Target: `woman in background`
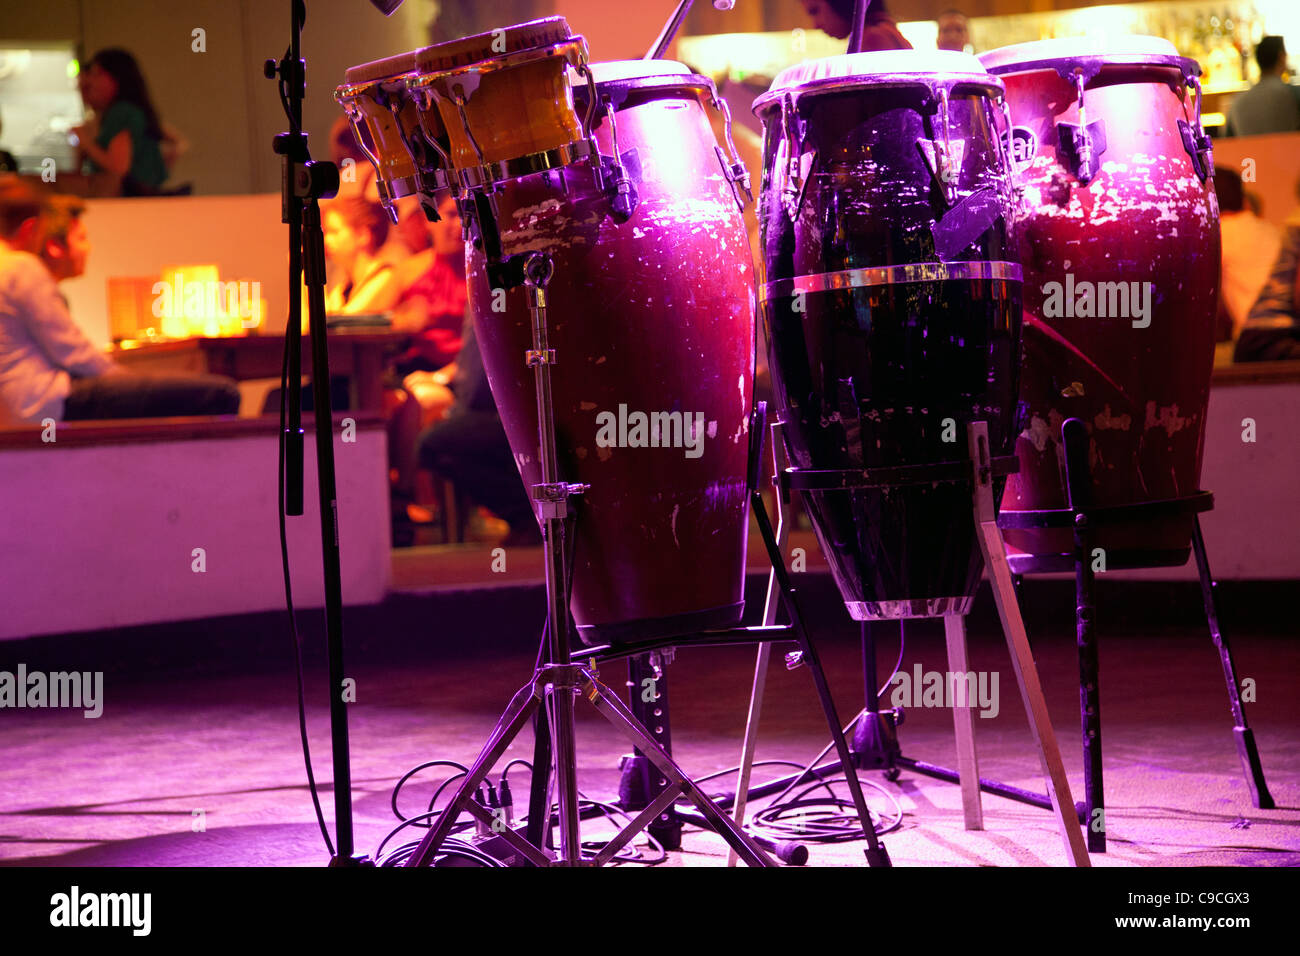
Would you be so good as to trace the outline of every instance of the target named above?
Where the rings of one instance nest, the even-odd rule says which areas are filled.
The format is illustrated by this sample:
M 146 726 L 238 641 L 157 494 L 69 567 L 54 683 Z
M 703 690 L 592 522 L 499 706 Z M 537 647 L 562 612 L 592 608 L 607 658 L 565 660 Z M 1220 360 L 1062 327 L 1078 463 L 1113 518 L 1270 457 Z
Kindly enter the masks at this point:
M 84 165 L 92 175 L 103 174 L 108 180 L 95 191 L 111 195 L 133 196 L 157 194 L 167 177 L 162 146 L 165 133 L 136 60 L 128 51 L 118 48 L 108 48 L 95 53 L 80 78 L 82 99 L 95 114 L 90 121 L 72 130 L 77 139 L 79 165 Z
M 387 312 L 396 304 L 401 291 L 395 279 L 393 264 L 378 254 L 388 235 L 389 219 L 381 206 L 361 198 L 331 200 L 322 206 L 325 252 L 331 266 L 329 282 L 325 291 L 326 313 L 333 315 L 352 315 Z

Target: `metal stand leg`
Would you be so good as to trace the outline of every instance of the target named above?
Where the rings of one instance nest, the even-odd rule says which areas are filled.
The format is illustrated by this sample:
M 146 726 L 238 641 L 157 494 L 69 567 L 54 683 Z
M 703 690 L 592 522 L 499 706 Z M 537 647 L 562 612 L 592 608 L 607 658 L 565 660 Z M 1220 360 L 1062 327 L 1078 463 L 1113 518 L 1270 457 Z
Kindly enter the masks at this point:
M 963 676 L 970 672 L 963 615 L 946 615 L 944 619 L 949 673 L 953 684 L 953 715 L 965 826 L 966 830 L 983 830 L 983 824 L 977 753 L 975 744 L 972 702 L 969 698 L 969 687 Z
M 1210 635 L 1218 651 L 1224 674 L 1234 726 L 1234 735 L 1238 752 L 1254 807 L 1264 809 L 1275 809 L 1275 803 L 1267 787 L 1253 732 L 1248 726 L 1241 699 L 1233 659 L 1227 638 L 1220 631 L 1214 594 L 1216 585 L 1212 577 L 1198 514 L 1194 519 L 1193 543 Z
M 1085 510 L 1090 503 L 1090 479 L 1088 465 L 1088 438 L 1085 425 L 1076 419 L 1070 419 L 1062 426 L 1062 443 L 1065 449 L 1067 494 L 1075 516 L 1073 532 L 1076 587 L 1076 632 L 1080 677 L 1080 706 L 1088 843 L 1090 852 L 1105 853 L 1106 845 L 1098 653 L 1095 630 L 1095 577 L 1092 566 L 1091 528 Z
M 802 649 L 802 660 L 810 667 L 841 767 L 844 773 L 858 817 L 868 844 L 865 853 L 870 866 L 888 867 L 892 865 L 885 847 L 876 834 L 856 770 L 819 657 L 804 627 L 796 596 L 796 590 L 791 583 L 783 555 L 779 549 L 759 490 L 755 488 L 751 493 L 753 510 L 780 588 L 788 617 Z
M 678 796 L 687 795 L 748 865 L 777 865 L 753 839 L 733 825 L 682 771 L 609 689 L 600 684 L 590 670 L 572 663 L 568 600 L 567 521 L 569 498 L 588 489 L 560 481 L 555 435 L 550 370 L 557 357 L 548 344 L 546 288 L 553 273 L 553 263 L 544 253 L 530 253 L 522 265 L 532 322 L 533 340 L 525 361 L 535 374 L 541 482 L 532 488 L 543 529 L 548 615 L 543 662 L 536 668 L 532 682 L 517 693 L 453 798 L 407 861 L 408 866 L 428 865 L 464 811 L 493 828 L 512 848 L 536 865 L 584 866 L 580 839 L 574 720 L 575 698 L 580 693 L 662 772 L 669 784 L 592 862 L 597 866 L 610 861 L 629 840 L 667 810 Z M 510 827 L 502 828 L 489 811 L 473 800 L 479 785 L 540 705 L 548 718 L 559 815 L 560 849 L 558 861 Z M 538 802 L 536 785 L 530 802 Z M 549 804 L 542 815 L 550 817 Z
M 639 723 L 650 731 L 656 741 L 668 755 L 672 753 L 667 668 L 670 651 L 655 651 L 628 658 L 630 710 Z M 627 810 L 640 811 L 650 804 L 668 783 L 644 753 L 635 749 L 633 754 L 625 756 L 620 766 L 621 771 L 619 805 Z M 680 850 L 682 825 L 671 805 L 667 810 L 649 825 L 649 833 L 667 850 Z
M 1048 792 L 1068 857 L 1075 866 L 1091 866 L 1075 815 L 1075 808 L 1055 735 L 1017 602 L 1002 539 L 996 523 L 987 424 L 974 421 L 968 428 L 969 451 L 974 465 L 973 503 L 977 534 L 988 570 L 994 596 L 1030 724 L 1041 757 Z
M 771 651 L 770 641 L 758 645 L 736 791 L 734 817 L 737 826 L 743 826 L 755 752 Z M 779 592 L 777 576 L 774 568 L 769 574 L 762 624 L 769 626 L 776 624 Z M 786 518 L 785 494 L 778 487 L 776 496 L 778 517 L 776 531 L 777 549 L 783 556 L 788 545 L 788 528 Z M 779 459 L 780 423 L 771 425 L 771 438 L 773 461 L 773 475 L 779 472 Z M 739 858 L 734 850 L 728 856 L 727 866 L 735 866 Z

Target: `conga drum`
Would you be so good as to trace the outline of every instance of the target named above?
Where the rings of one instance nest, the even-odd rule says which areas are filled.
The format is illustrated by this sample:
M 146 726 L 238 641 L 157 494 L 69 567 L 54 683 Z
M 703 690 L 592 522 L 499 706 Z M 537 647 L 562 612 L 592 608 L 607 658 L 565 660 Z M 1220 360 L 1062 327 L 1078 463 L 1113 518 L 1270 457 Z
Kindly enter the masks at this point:
M 776 399 L 794 477 L 801 471 L 849 473 L 967 461 L 967 423 L 986 421 L 992 456 L 1007 456 L 1015 436 L 1021 289 L 1012 222 L 1009 164 L 1002 145 L 1001 84 L 971 56 L 955 52 L 886 51 L 836 56 L 799 65 L 781 73 L 753 107 L 765 126 L 764 177 L 759 211 L 766 273 L 761 299 Z M 973 598 L 982 567 L 972 513 L 972 490 L 968 480 L 803 491 L 821 547 L 853 619 L 862 620 L 964 614 Z
M 1163 39 L 1133 36 L 1101 43 L 1088 37 L 1005 46 L 980 58 L 1005 83 L 1011 119 L 1021 261 L 1025 269 L 1024 338 L 1021 397 L 1029 418 L 1015 445 L 1021 470 L 1006 483 L 1004 513 L 1067 508 L 1060 430 L 1065 419 L 1080 419 L 1089 430 L 1090 504 L 1095 507 L 1137 505 L 1195 495 L 1199 484 L 1214 341 L 1220 259 L 1218 214 L 1208 145 L 1200 124 L 1199 68 Z M 1193 516 L 1189 513 L 1094 529 L 1108 568 L 1182 565 L 1188 558 Z M 1017 571 L 1072 570 L 1073 537 L 1070 528 L 1008 529 L 1004 531 L 1011 567 Z
M 747 525 L 747 458 L 753 375 L 756 296 L 752 262 L 729 164 L 719 149 L 706 112 L 718 103 L 711 82 L 676 63 L 654 60 L 592 64 L 590 74 L 600 101 L 590 131 L 602 157 L 603 173 L 588 160 L 502 182 L 490 196 L 504 256 L 543 251 L 553 259 L 554 273 L 547 289 L 549 342 L 557 358 L 551 377 L 560 476 L 591 488 L 574 500 L 572 612 L 584 642 L 623 644 L 735 624 L 742 614 Z M 534 372 L 523 361 L 533 341 L 526 290 L 493 288 L 481 242 L 466 251 L 474 328 L 490 384 L 525 486 L 541 481 Z M 578 115 L 588 116 L 588 79 L 574 76 Z M 503 105 L 491 121 L 515 129 L 525 118 Z M 613 214 L 619 196 L 629 203 L 626 216 Z M 488 203 L 484 197 L 470 213 L 481 218 Z
M 348 68 L 345 75 L 346 82 L 335 90 L 335 98 L 351 121 L 358 144 L 376 170 L 376 182 L 382 203 L 396 222 L 395 200 L 423 193 L 427 195 L 449 187 L 448 137 L 437 115 L 423 116 L 414 97 L 407 91 L 407 81 L 417 69 L 417 50 Z

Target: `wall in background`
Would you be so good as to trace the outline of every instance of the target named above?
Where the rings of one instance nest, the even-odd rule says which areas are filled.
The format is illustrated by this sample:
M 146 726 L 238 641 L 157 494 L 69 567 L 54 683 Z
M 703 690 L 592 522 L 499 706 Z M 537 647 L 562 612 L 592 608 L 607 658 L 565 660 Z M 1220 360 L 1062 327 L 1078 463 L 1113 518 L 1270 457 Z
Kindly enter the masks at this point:
M 86 58 L 103 47 L 122 46 L 136 54 L 161 116 L 190 140 L 191 149 L 174 170 L 173 183 L 192 182 L 197 193 L 247 193 L 279 190 L 279 162 L 270 149 L 273 135 L 288 127 L 273 84 L 262 76 L 263 60 L 282 56 L 289 39 L 289 4 L 280 0 L 134 0 L 43 0 L 38 4 L 7 4 L 0 34 L 6 41 L 66 41 L 78 46 Z M 340 111 L 331 96 L 349 66 L 423 45 L 435 7 L 429 0 L 409 0 L 389 19 L 362 0 L 310 0 L 302 47 L 308 64 L 308 91 L 304 123 L 318 158 L 327 158 L 327 132 Z M 193 30 L 203 29 L 205 52 L 194 52 Z
M 165 266 L 217 265 L 222 281 L 261 282 L 261 295 L 268 302 L 264 327 L 271 331 L 283 331 L 288 304 L 287 226 L 280 223 L 280 197 L 277 192 L 259 195 L 90 200 L 85 220 L 91 246 L 85 275 L 61 284 L 75 321 L 97 345 L 109 342 L 107 280 L 111 277 L 160 277 Z

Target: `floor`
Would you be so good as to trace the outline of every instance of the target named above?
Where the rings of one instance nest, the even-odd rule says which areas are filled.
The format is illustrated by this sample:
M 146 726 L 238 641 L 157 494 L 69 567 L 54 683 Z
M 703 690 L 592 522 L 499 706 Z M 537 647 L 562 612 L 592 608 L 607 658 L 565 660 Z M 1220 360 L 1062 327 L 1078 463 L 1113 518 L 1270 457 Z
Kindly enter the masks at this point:
M 96 720 L 65 710 L 7 710 L 0 725 L 0 863 L 12 865 L 321 865 L 327 858 L 304 781 L 291 670 L 264 661 L 251 675 L 232 676 L 230 667 L 167 674 L 118 672 L 106 678 L 104 714 Z M 1091 858 L 1100 866 L 1300 865 L 1300 646 L 1291 634 L 1247 634 L 1234 641 L 1239 674 L 1254 680 L 1258 700 L 1247 709 L 1278 810 L 1252 809 L 1235 752 L 1219 664 L 1203 631 L 1183 630 L 1109 637 L 1101 642 L 1108 850 Z M 504 644 L 490 642 L 492 616 L 484 615 L 407 660 L 355 661 L 356 702 L 350 706 L 357 849 L 370 854 L 396 822 L 388 802 L 397 778 L 423 760 L 471 761 L 515 689 L 530 675 L 533 658 L 527 634 Z M 905 771 L 895 784 L 867 772 L 872 812 L 903 819 L 883 840 L 895 865 L 1056 866 L 1065 861 L 1061 839 L 1049 812 L 985 795 L 983 832 L 965 831 L 958 787 Z M 754 659 L 748 647 L 680 650 L 668 670 L 675 755 L 688 772 L 701 777 L 736 765 Z M 999 675 L 998 716 L 975 720 L 982 775 L 1040 790 L 1039 765 L 1001 636 L 985 625 L 971 629 L 971 667 Z M 809 762 L 828 741 L 807 668 L 787 671 L 776 653 L 768 684 L 758 759 Z M 1036 655 L 1075 799 L 1082 799 L 1075 655 L 1070 633 L 1035 635 Z M 593 798 L 612 799 L 618 790 L 618 757 L 629 749 L 614 729 L 581 705 L 578 738 L 580 787 Z M 907 755 L 947 766 L 955 762 L 951 716 L 941 706 L 908 708 L 900 734 Z M 857 642 L 838 636 L 821 644 L 844 722 L 861 706 L 861 658 Z M 321 671 L 309 669 L 309 725 L 318 779 L 330 780 L 328 722 Z M 724 866 L 727 848 L 718 836 L 688 828 L 681 851 L 668 854 L 667 865 Z M 945 668 L 941 629 L 925 624 L 910 629 L 903 667 Z M 862 841 L 810 846 L 810 865 L 862 866 Z M 419 775 L 402 796 L 406 813 L 424 806 L 440 776 Z M 898 654 L 896 630 L 882 630 L 877 656 L 883 680 Z M 617 689 L 626 682 L 622 665 L 609 665 L 601 678 Z M 526 731 L 507 756 L 531 758 L 531 737 Z M 519 767 L 510 775 L 521 804 L 528 774 Z M 602 824 L 585 826 L 583 839 L 600 840 Z M 767 766 L 754 772 L 756 781 L 784 771 Z M 707 791 L 735 786 L 721 779 L 704 784 Z M 332 798 L 327 787 L 321 796 L 331 820 Z

